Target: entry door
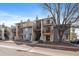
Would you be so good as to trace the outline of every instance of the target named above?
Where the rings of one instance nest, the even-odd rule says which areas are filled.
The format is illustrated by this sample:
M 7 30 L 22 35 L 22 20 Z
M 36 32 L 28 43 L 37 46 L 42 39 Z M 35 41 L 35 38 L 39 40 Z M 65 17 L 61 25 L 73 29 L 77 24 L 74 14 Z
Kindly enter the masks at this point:
M 25 28 L 23 31 L 23 39 L 26 40 L 31 40 L 32 34 L 32 28 Z
M 49 42 L 50 40 L 50 35 L 47 35 L 46 37 L 46 41 Z

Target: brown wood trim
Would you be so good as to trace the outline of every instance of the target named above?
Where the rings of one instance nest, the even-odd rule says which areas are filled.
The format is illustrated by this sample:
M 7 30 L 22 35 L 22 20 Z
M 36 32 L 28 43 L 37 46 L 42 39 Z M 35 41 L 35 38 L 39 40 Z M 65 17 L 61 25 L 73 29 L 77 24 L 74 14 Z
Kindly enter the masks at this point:
M 42 33 L 45 35 L 51 35 L 50 31 L 49 33 Z

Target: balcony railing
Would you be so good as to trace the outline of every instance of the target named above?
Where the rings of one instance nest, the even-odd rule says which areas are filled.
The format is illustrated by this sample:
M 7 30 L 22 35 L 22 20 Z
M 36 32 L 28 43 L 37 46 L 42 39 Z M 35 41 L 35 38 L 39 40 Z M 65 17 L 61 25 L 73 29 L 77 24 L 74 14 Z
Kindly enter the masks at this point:
M 50 31 L 51 33 L 50 28 L 46 28 L 48 29 L 43 29 L 43 33 L 50 33 Z
M 42 33 L 45 35 L 51 35 L 51 32 L 47 33 Z
M 44 26 L 52 26 L 52 23 L 46 23 L 44 24 L 42 25 Z

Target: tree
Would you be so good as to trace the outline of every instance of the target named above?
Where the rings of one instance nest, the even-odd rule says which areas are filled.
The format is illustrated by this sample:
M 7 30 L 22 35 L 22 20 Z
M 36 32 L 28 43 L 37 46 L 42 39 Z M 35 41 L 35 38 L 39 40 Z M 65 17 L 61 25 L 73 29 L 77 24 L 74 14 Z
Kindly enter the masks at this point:
M 42 4 L 44 9 L 48 11 L 51 15 L 52 16 L 52 20 L 55 32 L 54 30 L 55 33 L 54 34 L 55 39 L 54 37 L 54 41 L 56 42 L 62 42 L 63 40 L 62 39 L 63 35 L 66 30 L 70 29 L 71 24 L 73 24 L 75 22 L 79 20 L 79 4 L 77 3 L 63 3 L 65 4 L 57 3 L 46 3 Z M 57 37 L 58 37 L 58 38 L 57 39 Z

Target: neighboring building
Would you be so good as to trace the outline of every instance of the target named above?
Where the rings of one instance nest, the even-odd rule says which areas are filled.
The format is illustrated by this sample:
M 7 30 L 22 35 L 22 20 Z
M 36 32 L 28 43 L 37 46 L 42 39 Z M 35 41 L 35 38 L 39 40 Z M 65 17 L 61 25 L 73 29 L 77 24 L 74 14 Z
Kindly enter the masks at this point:
M 0 25 L 0 40 L 5 40 L 4 33 L 5 26 L 4 25 Z
M 16 26 L 11 26 L 11 34 L 12 40 L 15 40 L 16 34 Z
M 10 28 L 6 26 L 3 24 L 4 25 L 0 25 L 0 39 L 3 40 L 7 40 L 11 39 L 11 32 Z

